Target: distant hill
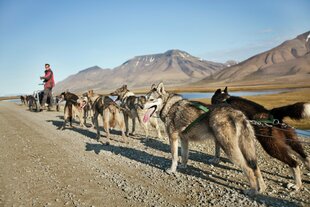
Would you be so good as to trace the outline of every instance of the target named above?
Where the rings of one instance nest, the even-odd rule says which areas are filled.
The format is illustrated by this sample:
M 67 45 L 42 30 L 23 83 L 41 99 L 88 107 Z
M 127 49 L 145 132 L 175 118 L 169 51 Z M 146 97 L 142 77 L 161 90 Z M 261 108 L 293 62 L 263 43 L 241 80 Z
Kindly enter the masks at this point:
M 113 69 L 102 69 L 97 66 L 86 69 L 81 71 L 76 74 L 70 76 L 64 80 L 57 83 L 54 91 L 58 93 L 65 90 L 69 90 L 73 92 L 82 92 L 88 89 L 103 90 L 110 89 L 114 89 L 124 84 L 127 84 L 129 88 L 147 87 L 155 82 L 164 81 L 166 85 L 182 85 L 180 84 L 195 82 L 204 78 L 227 67 L 225 64 L 208 61 L 193 56 L 181 50 L 168 50 L 167 52 L 159 54 L 137 56 L 127 61 L 121 65 Z
M 98 83 L 99 83 L 109 75 L 112 73 L 112 69 L 103 69 L 97 66 L 94 66 L 78 72 L 77 74 L 71 75 L 62 81 L 58 82 L 55 87 L 54 90 L 55 93 L 60 93 L 64 91 L 68 90 L 72 92 L 86 91 L 89 89 L 94 89 L 98 87 Z
M 310 75 L 310 31 L 302 34 L 293 39 L 284 42 L 280 45 L 272 49 L 252 57 L 242 62 L 231 67 L 228 67 L 210 76 L 199 82 L 200 84 L 214 82 L 224 82 L 229 83 L 247 81 L 259 81 L 268 82 L 277 81 L 275 82 L 288 81 L 294 84 L 294 81 L 309 81 Z

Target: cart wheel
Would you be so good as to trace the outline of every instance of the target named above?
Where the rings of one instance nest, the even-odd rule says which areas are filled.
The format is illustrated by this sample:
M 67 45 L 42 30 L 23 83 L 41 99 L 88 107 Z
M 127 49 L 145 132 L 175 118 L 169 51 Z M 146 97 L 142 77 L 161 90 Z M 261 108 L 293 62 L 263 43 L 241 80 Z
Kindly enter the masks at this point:
M 29 108 L 29 111 L 36 111 L 36 102 L 32 100 L 30 101 L 29 102 L 29 106 L 28 104 Z
M 39 104 L 37 100 L 35 103 L 35 107 L 37 113 L 38 112 L 40 111 L 40 102 Z

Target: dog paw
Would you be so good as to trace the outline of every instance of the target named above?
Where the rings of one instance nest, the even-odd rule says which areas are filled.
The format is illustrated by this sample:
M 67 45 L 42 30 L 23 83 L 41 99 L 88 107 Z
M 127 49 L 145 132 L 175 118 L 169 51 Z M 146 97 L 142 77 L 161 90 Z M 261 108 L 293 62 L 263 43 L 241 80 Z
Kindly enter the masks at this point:
M 210 162 L 208 163 L 215 164 L 219 164 L 220 162 L 220 158 L 215 157 L 213 158 L 212 158 L 208 160 Z
M 253 189 L 245 189 L 247 190 L 243 190 L 243 193 L 248 196 L 254 196 L 258 193 L 257 190 Z
M 110 142 L 108 140 L 107 142 L 99 141 L 102 145 L 106 145 L 106 146 L 110 145 Z
M 176 172 L 174 171 L 176 170 L 172 170 L 171 168 L 167 168 L 169 169 L 166 169 L 166 173 L 168 173 L 170 175 Z
M 300 190 L 302 186 L 299 186 L 295 184 L 289 183 L 288 183 L 286 187 L 286 188 L 290 190 L 299 191 Z
M 310 171 L 310 159 L 308 156 L 305 160 L 304 164 L 308 171 Z
M 265 183 L 260 183 L 259 187 L 259 191 L 257 192 L 261 193 L 265 192 L 265 191 L 267 187 Z

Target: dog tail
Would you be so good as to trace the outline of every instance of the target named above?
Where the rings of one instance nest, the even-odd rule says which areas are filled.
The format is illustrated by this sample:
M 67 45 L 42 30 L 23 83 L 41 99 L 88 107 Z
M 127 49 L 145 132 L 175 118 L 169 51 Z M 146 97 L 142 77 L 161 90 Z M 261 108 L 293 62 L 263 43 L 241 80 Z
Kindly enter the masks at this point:
M 239 142 L 239 146 L 242 153 L 246 161 L 248 166 L 254 170 L 258 169 L 257 168 L 257 161 L 255 145 L 255 136 L 254 131 L 251 125 L 248 120 L 244 119 L 242 124 L 242 128 L 239 133 L 240 138 Z
M 276 108 L 271 109 L 270 112 L 273 116 L 275 119 L 279 119 L 281 122 L 285 117 L 289 117 L 293 119 L 298 120 L 306 118 L 310 118 L 310 103 L 302 102 L 297 102 L 297 103 Z

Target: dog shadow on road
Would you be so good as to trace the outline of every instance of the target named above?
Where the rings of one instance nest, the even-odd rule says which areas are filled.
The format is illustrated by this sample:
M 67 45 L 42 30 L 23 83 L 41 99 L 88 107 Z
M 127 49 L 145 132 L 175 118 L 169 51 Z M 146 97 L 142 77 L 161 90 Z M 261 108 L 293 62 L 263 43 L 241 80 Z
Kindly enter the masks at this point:
M 101 150 L 113 153 L 114 154 L 123 156 L 136 161 L 156 168 L 161 169 L 167 168 L 170 164 L 170 160 L 167 159 L 163 157 L 155 156 L 157 155 L 152 155 L 144 151 L 142 151 L 135 149 L 127 147 L 110 145 L 95 144 L 91 143 L 86 143 L 86 151 L 93 151 L 97 154 L 99 154 Z
M 67 123 L 67 127 L 64 129 L 70 129 L 83 135 L 88 137 L 92 139 L 96 139 L 96 133 L 89 130 L 92 129 L 93 129 L 93 125 L 89 123 L 85 123 L 85 124 L 87 128 L 82 128 L 78 125 L 80 124 L 77 120 L 76 122 L 73 118 L 72 123 L 75 125 L 77 125 L 77 127 L 73 126 L 73 127 L 68 126 L 69 123 Z M 57 129 L 61 129 L 61 128 L 63 125 L 64 116 L 62 115 L 55 116 L 61 120 L 48 120 L 48 122 L 52 122 L 55 127 L 56 125 Z M 110 129 L 110 134 L 112 135 L 116 135 L 120 136 L 122 135 L 121 131 L 114 129 Z M 99 126 L 100 131 L 105 133 L 105 129 L 101 126 Z M 106 137 L 106 136 L 101 134 L 101 137 Z M 89 131 L 89 132 L 87 131 L 88 129 Z
M 70 127 L 67 126 L 65 129 L 66 130 L 71 130 L 73 131 L 81 134 L 92 139 L 95 139 L 96 137 L 96 133 L 91 131 L 86 128 Z M 53 120 L 47 120 L 47 122 L 50 122 L 59 129 L 63 126 L 63 121 Z
M 210 161 L 215 156 L 198 151 L 194 150 L 189 150 L 189 159 L 194 161 L 209 165 L 212 164 Z M 154 149 L 159 150 L 166 153 L 171 153 L 170 149 L 170 145 L 168 144 L 163 143 L 161 140 L 155 139 L 149 139 L 149 140 L 144 142 L 144 145 L 147 147 L 153 148 Z M 219 164 L 215 164 L 216 167 L 222 168 L 228 170 L 235 170 L 241 172 L 241 170 L 233 168 L 231 168 L 227 166 Z M 221 157 L 220 160 L 224 163 L 231 163 L 231 161 L 227 158 Z M 181 150 L 179 146 L 179 149 L 178 154 L 181 155 Z

